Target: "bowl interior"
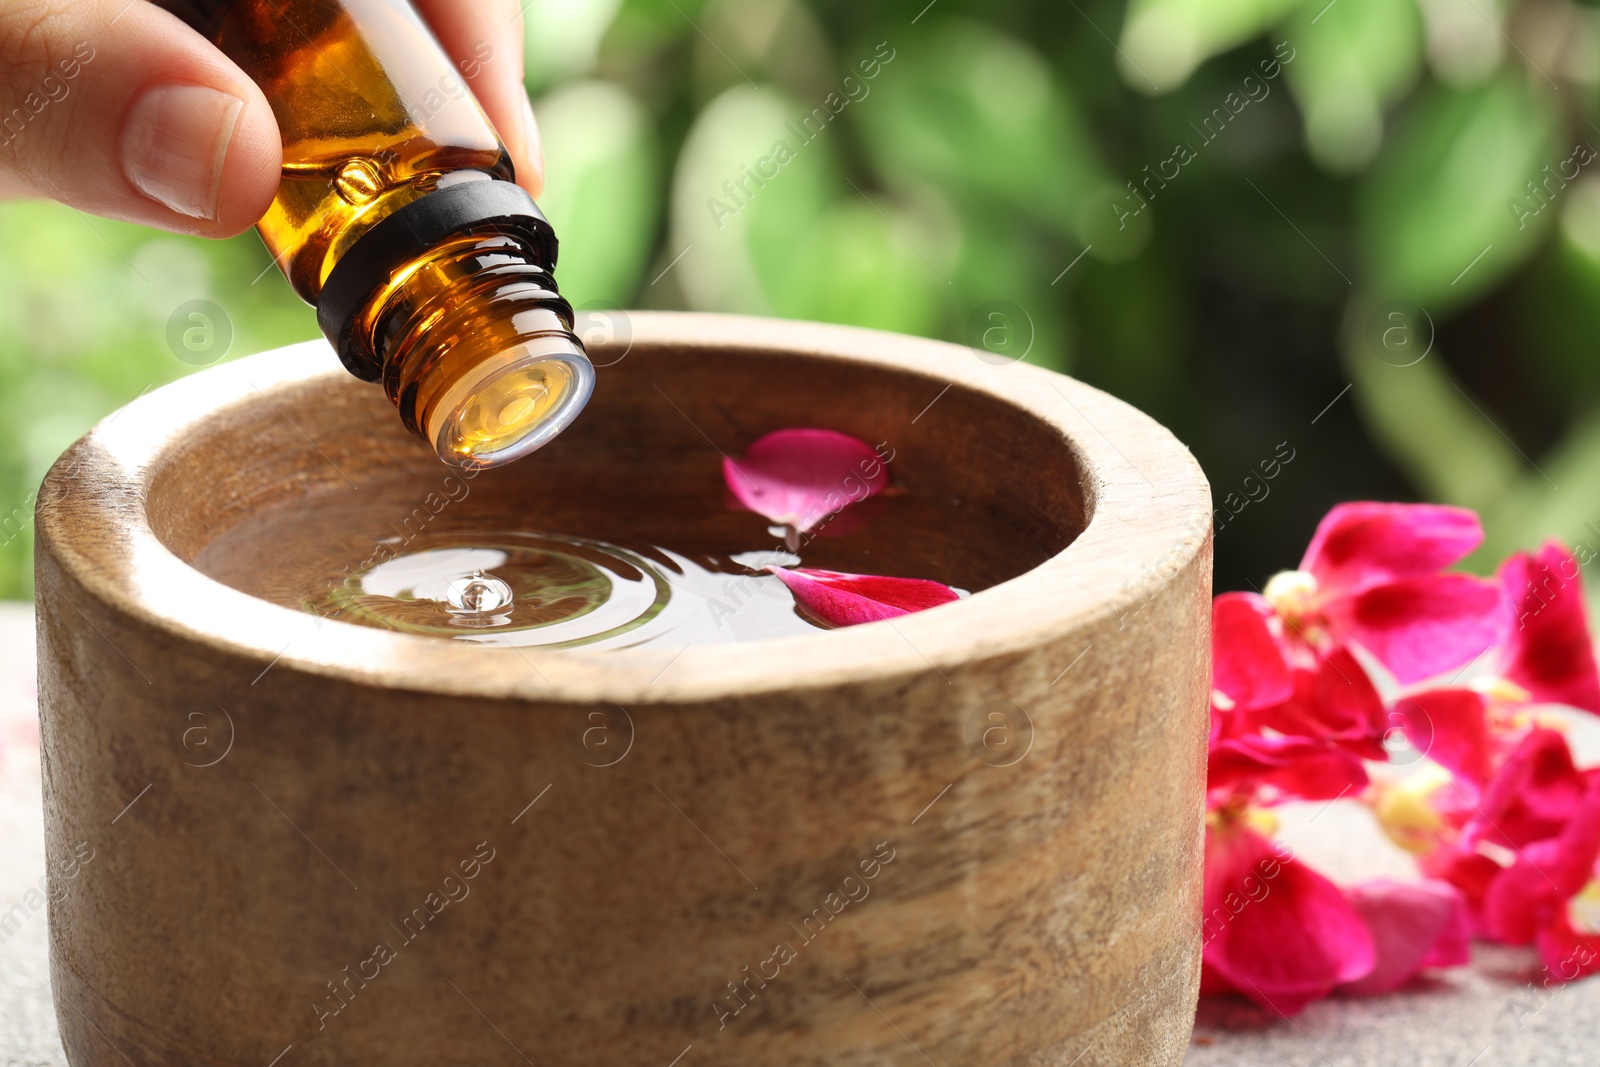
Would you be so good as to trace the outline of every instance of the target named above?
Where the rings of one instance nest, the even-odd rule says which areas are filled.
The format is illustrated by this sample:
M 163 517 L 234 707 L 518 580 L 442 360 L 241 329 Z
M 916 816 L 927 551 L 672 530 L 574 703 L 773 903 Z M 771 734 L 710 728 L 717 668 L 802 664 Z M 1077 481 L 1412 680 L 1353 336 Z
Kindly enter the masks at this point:
M 591 406 L 567 432 L 529 459 L 470 477 L 442 465 L 423 442 L 408 435 L 380 390 L 337 371 L 259 391 L 197 418 L 176 444 L 161 451 L 149 472 L 149 521 L 154 534 L 179 558 L 228 587 L 297 609 L 386 546 L 398 551 L 420 536 L 485 530 L 578 535 L 639 549 L 660 546 L 694 558 L 780 548 L 766 518 L 732 506 L 723 482 L 722 455 L 738 456 L 760 435 L 785 427 L 827 427 L 857 436 L 890 457 L 891 490 L 843 512 L 799 552 L 806 567 L 939 580 L 973 592 L 1013 579 L 1065 549 L 1085 528 L 1090 500 L 1078 456 L 1057 427 L 989 392 L 885 363 L 812 353 L 641 343 L 602 370 Z

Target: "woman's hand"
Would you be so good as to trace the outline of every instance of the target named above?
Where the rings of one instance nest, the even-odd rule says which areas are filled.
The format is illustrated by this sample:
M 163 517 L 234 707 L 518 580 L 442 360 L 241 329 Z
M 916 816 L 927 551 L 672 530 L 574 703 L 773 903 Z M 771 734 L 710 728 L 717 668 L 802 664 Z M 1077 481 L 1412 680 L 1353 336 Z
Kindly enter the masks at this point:
M 252 227 L 270 205 L 279 185 L 282 151 L 275 117 L 259 88 L 223 54 L 175 16 L 145 0 L 0 0 L 0 196 L 47 197 L 95 214 L 175 231 L 219 238 Z M 523 85 L 523 37 L 517 0 L 414 0 L 508 145 L 521 184 L 536 196 L 542 185 L 543 161 L 536 124 Z

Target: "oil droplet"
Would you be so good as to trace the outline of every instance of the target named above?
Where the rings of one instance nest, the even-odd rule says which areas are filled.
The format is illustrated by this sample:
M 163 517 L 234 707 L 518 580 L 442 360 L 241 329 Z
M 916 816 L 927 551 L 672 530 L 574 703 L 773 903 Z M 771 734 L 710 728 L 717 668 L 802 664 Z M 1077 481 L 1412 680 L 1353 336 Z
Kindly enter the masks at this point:
M 625 649 L 656 642 L 675 645 L 729 643 L 815 632 L 816 626 L 799 614 L 787 587 L 763 567 L 796 563 L 798 558 L 780 551 L 688 556 L 656 547 L 627 548 L 597 540 L 557 534 L 487 531 L 423 533 L 408 541 L 408 551 L 345 573 L 306 607 L 327 618 L 403 632 L 498 646 Z
M 339 196 L 353 206 L 361 206 L 371 202 L 382 189 L 382 177 L 378 166 L 369 159 L 355 158 L 344 163 L 335 179 L 335 189 Z
M 513 590 L 507 582 L 493 575 L 486 575 L 480 570 L 475 570 L 470 576 L 453 580 L 446 589 L 445 597 L 450 613 L 459 617 L 480 617 L 491 616 L 508 606 L 514 598 Z

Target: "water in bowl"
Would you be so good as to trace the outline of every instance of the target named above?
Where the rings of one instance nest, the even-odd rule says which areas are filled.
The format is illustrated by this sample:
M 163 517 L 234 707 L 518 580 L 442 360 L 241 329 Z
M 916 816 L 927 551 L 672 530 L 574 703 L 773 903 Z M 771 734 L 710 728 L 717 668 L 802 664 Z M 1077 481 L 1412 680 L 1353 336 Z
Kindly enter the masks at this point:
M 324 617 L 409 633 L 489 644 L 558 649 L 585 646 L 618 650 L 659 641 L 676 645 L 722 643 L 815 631 L 817 625 L 797 612 L 789 590 L 763 567 L 797 563 L 797 556 L 774 550 L 695 558 L 660 547 L 630 548 L 579 536 L 504 531 L 439 533 L 411 539 L 403 553 L 368 562 L 304 605 Z

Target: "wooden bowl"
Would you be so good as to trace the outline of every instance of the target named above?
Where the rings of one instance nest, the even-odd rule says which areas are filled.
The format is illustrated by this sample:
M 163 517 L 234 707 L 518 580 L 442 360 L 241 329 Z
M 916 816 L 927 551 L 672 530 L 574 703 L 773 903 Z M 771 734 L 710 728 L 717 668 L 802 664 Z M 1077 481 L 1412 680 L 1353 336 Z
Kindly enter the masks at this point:
M 1188 1040 L 1198 979 L 1211 552 L 1209 487 L 1186 449 L 1151 419 L 1091 387 L 1026 365 L 995 366 L 954 345 L 856 329 L 733 317 L 633 314 L 630 340 L 595 346 L 601 381 L 589 412 L 539 456 L 479 477 L 458 501 L 426 445 L 407 437 L 381 394 L 344 373 L 321 342 L 267 353 L 198 374 L 135 401 L 71 448 L 46 478 L 38 508 L 37 589 L 53 975 L 64 1044 L 73 1065 L 336 1065 L 790 1066 L 1179 1064 Z M 887 622 L 758 642 L 610 653 L 495 649 L 332 622 L 293 607 L 281 582 L 311 557 L 396 537 L 413 523 L 562 522 L 686 542 L 770 544 L 763 519 L 723 504 L 718 450 L 734 455 L 772 428 L 827 425 L 892 448 L 901 520 L 817 543 L 806 564 L 893 574 L 909 560 L 940 560 L 941 578 L 982 590 L 959 602 Z

